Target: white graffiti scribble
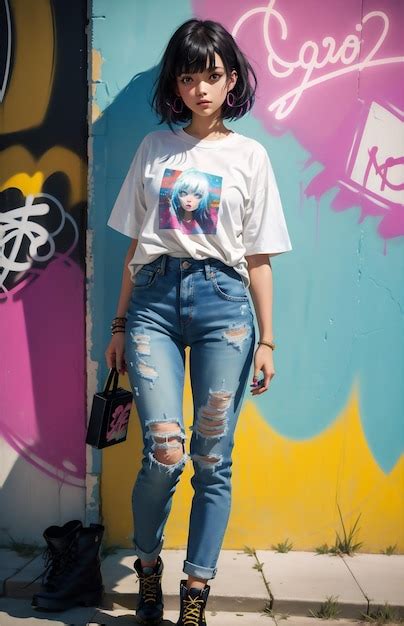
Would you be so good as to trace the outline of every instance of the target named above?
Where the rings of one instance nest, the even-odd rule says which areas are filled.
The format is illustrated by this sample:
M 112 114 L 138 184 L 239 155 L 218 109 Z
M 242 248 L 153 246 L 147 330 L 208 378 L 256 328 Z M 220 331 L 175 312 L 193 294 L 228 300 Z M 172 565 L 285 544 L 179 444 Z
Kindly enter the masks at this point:
M 62 231 L 67 221 L 72 225 L 74 232 L 74 241 L 68 250 L 64 252 L 64 256 L 68 256 L 78 243 L 78 229 L 74 220 L 64 209 L 60 202 L 54 196 L 45 193 L 37 195 L 30 195 L 26 197 L 26 202 L 24 206 L 15 208 L 0 214 L 0 291 L 6 292 L 8 291 L 4 284 L 10 272 L 25 273 L 30 270 L 34 262 L 47 262 L 55 253 L 56 246 L 53 238 Z M 48 215 L 50 211 L 50 203 L 58 208 L 60 215 L 60 222 L 56 230 L 50 232 L 43 226 L 30 218 Z M 23 260 L 18 260 L 20 251 L 25 238 L 29 238 L 29 246 L 27 258 Z M 49 202 L 38 202 L 34 204 L 35 199 L 45 199 Z M 12 242 L 12 246 L 7 246 L 8 242 Z M 40 251 L 45 245 L 45 251 Z
M 386 39 L 389 29 L 389 18 L 383 11 L 373 11 L 364 16 L 361 24 L 356 24 L 355 31 L 361 32 L 364 24 L 372 20 L 381 20 L 381 31 L 376 42 L 362 61 L 354 62 L 359 59 L 361 50 L 361 41 L 357 34 L 348 34 L 338 49 L 335 39 L 330 36 L 325 36 L 321 43 L 322 48 L 314 41 L 309 40 L 303 43 L 295 61 L 289 61 L 281 57 L 274 49 L 269 34 L 269 26 L 273 19 L 277 21 L 281 31 L 281 39 L 286 42 L 288 35 L 288 30 L 286 21 L 279 11 L 274 9 L 276 0 L 270 0 L 267 6 L 254 8 L 244 13 L 239 19 L 233 29 L 232 34 L 236 37 L 242 25 L 253 16 L 260 13 L 264 14 L 263 25 L 263 37 L 268 54 L 267 61 L 268 70 L 272 76 L 282 79 L 290 76 L 301 69 L 304 73 L 300 84 L 279 97 L 268 106 L 268 110 L 275 113 L 275 118 L 279 120 L 286 118 L 294 109 L 305 91 L 320 84 L 354 71 L 360 71 L 375 66 L 404 62 L 404 56 L 389 57 L 376 59 L 374 58 Z M 323 73 L 315 78 L 312 77 L 314 71 L 339 63 L 347 67 Z

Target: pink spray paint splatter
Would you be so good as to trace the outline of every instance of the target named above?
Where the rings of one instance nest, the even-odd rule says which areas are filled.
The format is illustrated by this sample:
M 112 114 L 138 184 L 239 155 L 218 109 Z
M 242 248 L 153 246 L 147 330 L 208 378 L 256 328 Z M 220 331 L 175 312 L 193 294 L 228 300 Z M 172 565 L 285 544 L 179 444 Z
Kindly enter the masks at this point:
M 0 342 L 5 359 L 0 372 L 0 404 L 2 411 L 0 418 L 0 435 L 30 463 L 53 478 L 65 483 L 85 488 L 85 377 L 84 282 L 83 271 L 73 262 L 62 257 L 51 261 L 44 271 L 1 304 L 2 320 L 0 327 Z
M 234 35 L 242 50 L 247 54 L 257 72 L 259 86 L 254 112 L 271 134 L 280 134 L 290 130 L 311 156 L 306 166 L 315 161 L 324 165 L 323 171 L 315 176 L 305 190 L 305 194 L 319 199 L 330 188 L 339 187 L 332 205 L 334 210 L 341 211 L 356 204 L 361 207 L 360 222 L 368 216 L 379 217 L 378 234 L 385 239 L 404 235 L 404 202 L 403 131 L 404 91 L 402 78 L 404 67 L 404 42 L 402 35 L 403 4 L 392 0 L 341 0 L 337 3 L 328 3 L 321 0 L 307 0 L 303 2 L 289 2 L 285 0 L 243 0 L 220 4 L 214 0 L 193 0 L 196 17 L 218 20 Z

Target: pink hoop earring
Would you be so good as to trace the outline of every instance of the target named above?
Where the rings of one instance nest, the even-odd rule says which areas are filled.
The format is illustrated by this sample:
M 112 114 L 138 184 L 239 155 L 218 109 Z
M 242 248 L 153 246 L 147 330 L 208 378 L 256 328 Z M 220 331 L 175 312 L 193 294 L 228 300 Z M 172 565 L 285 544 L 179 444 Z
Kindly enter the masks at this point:
M 183 102 L 180 97 L 176 97 L 174 100 L 173 104 L 170 105 L 173 112 L 178 114 L 182 113 L 183 109 Z M 181 107 L 180 109 L 176 109 L 175 106 L 175 105 L 178 100 L 180 101 Z
M 226 100 L 226 101 L 229 107 L 233 107 L 235 102 L 235 98 L 234 94 L 230 91 L 227 93 Z

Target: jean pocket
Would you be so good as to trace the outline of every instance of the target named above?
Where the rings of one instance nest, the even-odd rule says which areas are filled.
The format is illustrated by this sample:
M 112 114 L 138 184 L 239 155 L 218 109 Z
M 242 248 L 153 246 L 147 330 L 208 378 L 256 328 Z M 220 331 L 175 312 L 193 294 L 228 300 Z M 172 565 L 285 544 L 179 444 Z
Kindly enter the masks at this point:
M 142 267 L 134 276 L 134 288 L 141 288 L 150 287 L 154 283 L 157 276 L 157 272 L 155 269 L 154 271 Z
M 248 301 L 248 294 L 242 278 L 234 269 L 230 268 L 222 269 L 216 268 L 212 268 L 211 275 L 211 281 L 216 292 L 225 300 L 238 301 Z

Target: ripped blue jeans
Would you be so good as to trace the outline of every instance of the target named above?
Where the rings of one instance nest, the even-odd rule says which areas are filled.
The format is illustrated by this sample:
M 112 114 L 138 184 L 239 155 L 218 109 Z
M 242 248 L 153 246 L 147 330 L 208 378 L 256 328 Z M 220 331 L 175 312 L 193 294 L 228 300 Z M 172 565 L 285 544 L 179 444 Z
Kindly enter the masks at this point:
M 255 339 L 254 318 L 247 290 L 240 275 L 232 268 L 215 259 L 194 260 L 190 257 L 178 258 L 162 254 L 158 259 L 143 266 L 136 275 L 128 310 L 125 355 L 128 372 L 143 433 L 143 460 L 133 490 L 134 547 L 137 555 L 148 562 L 154 560 L 163 548 L 165 526 L 171 507 L 173 495 L 186 461 L 192 461 L 194 472 L 191 481 L 194 492 L 190 517 L 187 551 L 182 572 L 199 578 L 210 579 L 216 577 L 216 566 L 228 521 L 231 507 L 231 456 L 234 443 L 234 434 L 253 358 Z M 190 372 L 194 412 L 189 455 L 186 451 L 186 437 L 182 412 L 186 345 L 190 347 Z

